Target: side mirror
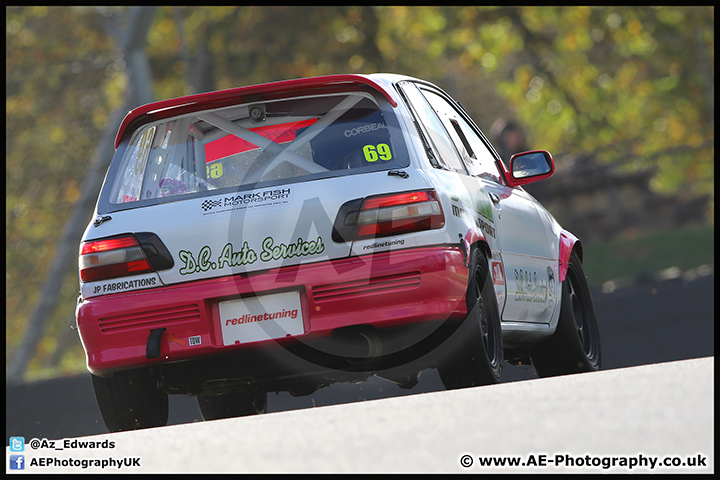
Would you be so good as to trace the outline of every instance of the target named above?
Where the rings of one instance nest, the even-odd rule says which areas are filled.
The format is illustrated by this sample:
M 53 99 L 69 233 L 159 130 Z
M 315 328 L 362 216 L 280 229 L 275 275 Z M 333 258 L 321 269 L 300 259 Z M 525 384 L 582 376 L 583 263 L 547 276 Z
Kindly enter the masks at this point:
M 514 187 L 531 183 L 550 177 L 554 172 L 554 165 L 552 157 L 548 151 L 532 151 L 520 153 L 513 155 L 510 160 L 510 177 L 508 181 L 511 187 Z

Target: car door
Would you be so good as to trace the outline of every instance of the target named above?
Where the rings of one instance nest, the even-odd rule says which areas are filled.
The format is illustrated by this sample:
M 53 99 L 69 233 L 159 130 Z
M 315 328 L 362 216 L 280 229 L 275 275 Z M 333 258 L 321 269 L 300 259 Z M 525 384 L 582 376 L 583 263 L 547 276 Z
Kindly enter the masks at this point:
M 458 144 L 449 133 L 446 120 L 428 101 L 415 82 L 401 82 L 399 85 L 401 89 L 427 134 L 430 145 L 425 146 L 433 152 L 430 161 L 434 168 L 427 172 L 433 179 L 433 183 L 442 185 L 444 191 L 448 192 L 453 215 L 467 221 L 466 225 L 481 229 L 491 249 L 491 266 L 499 310 L 502 311 L 506 296 L 504 270 L 502 265 L 500 239 L 497 234 L 495 224 L 496 220 L 489 196 L 482 178 L 471 175 L 461 155 L 463 154 L 458 148 Z M 466 235 L 466 231 L 461 231 L 460 236 Z
M 498 168 L 495 156 L 464 112 L 448 97 L 440 91 L 425 85 L 419 85 L 419 89 L 438 116 L 476 185 L 474 200 L 476 211 L 486 236 L 492 237 L 500 252 L 492 252 L 491 269 L 503 321 L 549 323 L 556 307 L 558 251 L 557 244 L 531 196 L 520 188 L 512 188 L 506 185 Z

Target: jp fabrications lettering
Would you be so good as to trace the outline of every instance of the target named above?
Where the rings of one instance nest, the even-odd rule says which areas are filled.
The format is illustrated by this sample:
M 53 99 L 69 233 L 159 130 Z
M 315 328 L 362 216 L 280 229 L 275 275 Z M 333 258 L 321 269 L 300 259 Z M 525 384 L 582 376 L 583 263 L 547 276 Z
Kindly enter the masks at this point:
M 154 277 L 140 279 L 127 281 L 122 281 L 105 284 L 102 287 L 103 293 L 107 293 L 130 289 L 135 288 L 152 286 L 156 286 L 156 278 Z

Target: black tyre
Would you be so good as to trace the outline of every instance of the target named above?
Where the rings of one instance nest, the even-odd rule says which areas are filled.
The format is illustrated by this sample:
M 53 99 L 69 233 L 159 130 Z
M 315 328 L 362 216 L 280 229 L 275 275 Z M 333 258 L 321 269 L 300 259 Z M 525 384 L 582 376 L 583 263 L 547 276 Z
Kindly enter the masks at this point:
M 459 328 L 450 338 L 448 342 L 450 350 L 439 363 L 438 369 L 442 382 L 447 389 L 454 389 L 498 383 L 502 376 L 503 345 L 500 318 L 494 290 L 489 272 L 487 258 L 478 248 L 471 251 L 470 276 L 466 298 L 468 315 Z
M 212 395 L 201 394 L 197 396 L 197 400 L 200 411 L 204 420 L 211 420 L 252 415 L 266 412 L 267 394 L 264 392 L 230 392 L 222 394 Z
M 117 372 L 110 377 L 105 378 L 92 375 L 92 381 L 98 406 L 106 426 L 110 432 L 115 432 L 162 426 L 167 425 L 168 415 L 168 395 L 157 387 L 157 383 L 148 370 L 144 368 Z
M 562 285 L 561 310 L 557 328 L 554 334 L 535 348 L 531 355 L 534 366 L 539 376 L 544 377 L 594 371 L 599 370 L 601 365 L 601 351 L 598 325 L 588 284 L 579 258 L 574 251 L 569 258 L 567 275 Z

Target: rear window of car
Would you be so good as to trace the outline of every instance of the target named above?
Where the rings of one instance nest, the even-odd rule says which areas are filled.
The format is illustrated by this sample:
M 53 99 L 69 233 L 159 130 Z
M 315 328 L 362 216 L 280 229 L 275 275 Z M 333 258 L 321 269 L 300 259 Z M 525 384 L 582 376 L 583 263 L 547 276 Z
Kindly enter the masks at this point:
M 409 159 L 398 122 L 390 105 L 383 99 L 366 92 L 344 93 L 301 97 L 240 105 L 198 112 L 145 125 L 133 134 L 127 144 L 118 147 L 100 203 L 113 210 L 177 200 L 189 195 L 204 196 L 245 189 L 409 166 Z

